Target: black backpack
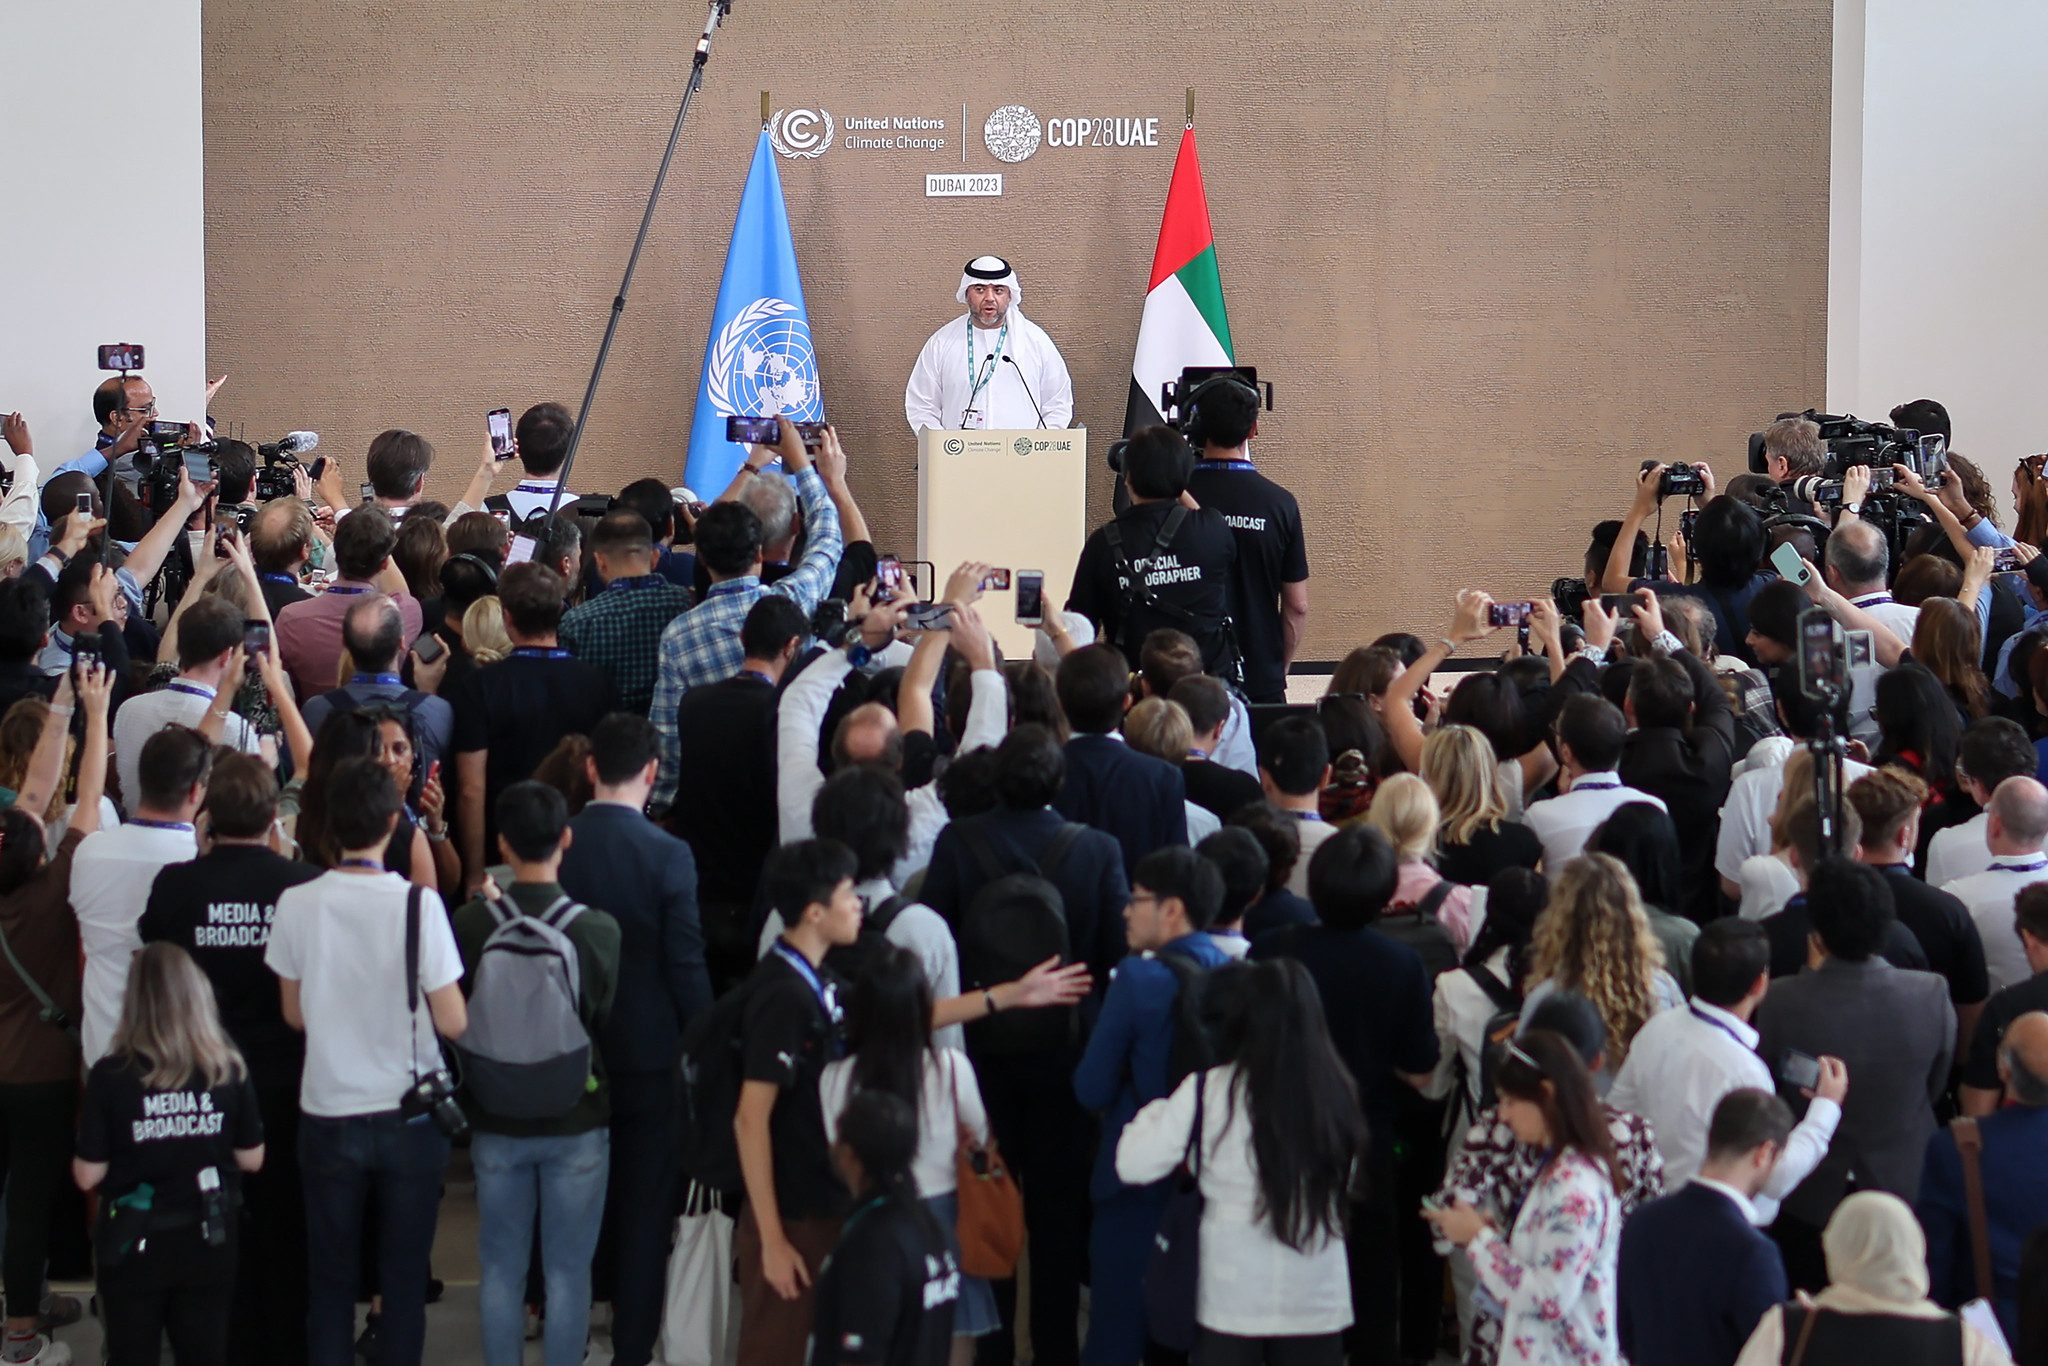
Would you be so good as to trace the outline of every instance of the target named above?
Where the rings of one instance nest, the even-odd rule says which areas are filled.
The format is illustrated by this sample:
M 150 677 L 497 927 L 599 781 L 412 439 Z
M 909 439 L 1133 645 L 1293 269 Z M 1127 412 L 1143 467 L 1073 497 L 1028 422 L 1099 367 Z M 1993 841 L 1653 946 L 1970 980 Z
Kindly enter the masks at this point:
M 680 1100 L 680 1163 L 683 1173 L 705 1187 L 728 1193 L 739 1193 L 743 1184 L 733 1126 L 743 1077 L 740 1029 L 754 983 L 751 976 L 697 1016 L 685 1030 L 682 1045 Z
M 1454 1120 L 1461 1110 L 1472 1119 L 1493 1094 L 1500 1058 L 1519 1031 L 1523 999 L 1520 993 L 1482 966 L 1470 966 L 1466 970 L 1496 1008 L 1482 1029 L 1479 1052 L 1480 1066 L 1477 1089 L 1478 1103 L 1474 1102 L 1472 1080 L 1466 1072 L 1462 1054 L 1458 1055 L 1458 1093 L 1451 1110 Z
M 1210 969 L 1191 955 L 1168 948 L 1159 950 L 1154 958 L 1173 973 L 1178 988 L 1171 1015 L 1172 1030 L 1166 1094 L 1171 1094 L 1186 1077 L 1215 1065 L 1220 1053 L 1221 1021 L 1217 1012 L 1208 1006 Z
M 1031 872 L 1007 871 L 986 833 L 967 822 L 954 827 L 988 880 L 972 897 L 956 928 L 963 989 L 986 989 L 1017 978 L 1049 957 L 1069 962 L 1072 951 L 1063 895 L 1051 879 L 1070 849 L 1088 827 L 1068 822 L 1056 835 Z M 974 1021 L 967 1028 L 978 1052 L 1001 1055 L 1030 1053 L 1071 1044 L 1078 1036 L 1078 1014 L 1073 1007 L 1003 1013 Z
M 896 893 L 865 912 L 855 943 L 829 949 L 824 964 L 836 975 L 849 984 L 859 981 L 868 973 L 888 943 L 886 932 L 897 915 L 911 903 L 908 897 Z
M 1432 982 L 1443 973 L 1459 966 L 1459 955 L 1448 930 L 1437 918 L 1437 912 L 1457 884 L 1441 879 L 1411 910 L 1395 911 L 1383 915 L 1374 927 L 1387 936 L 1416 950 L 1420 956 Z

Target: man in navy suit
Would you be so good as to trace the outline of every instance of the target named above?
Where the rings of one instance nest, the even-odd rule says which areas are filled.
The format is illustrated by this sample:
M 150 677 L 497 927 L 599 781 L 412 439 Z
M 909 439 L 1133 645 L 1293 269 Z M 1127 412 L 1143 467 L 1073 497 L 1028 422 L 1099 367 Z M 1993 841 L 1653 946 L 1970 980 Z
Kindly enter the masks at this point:
M 2018 1284 L 2022 1253 L 2030 1234 L 2048 1223 L 2048 1103 L 2048 1013 L 2033 1011 L 2015 1018 L 1999 1042 L 1996 1061 L 2008 1106 L 1975 1121 L 1982 1146 L 1979 1158 L 1996 1310 L 2009 1340 L 2019 1341 Z M 1916 1210 L 1927 1236 L 1932 1299 L 1952 1309 L 1978 1296 L 1962 1164 L 1953 1127 L 1937 1133 L 1929 1143 Z
M 1112 835 L 1122 848 L 1125 877 L 1146 855 L 1163 846 L 1188 844 L 1184 782 L 1178 767 L 1130 748 L 1117 730 L 1130 698 L 1130 673 L 1123 655 L 1112 647 L 1098 644 L 1075 650 L 1061 661 L 1056 678 L 1057 697 L 1074 733 L 1066 748 L 1067 777 L 1055 805 L 1061 815 Z
M 1080 1049 L 1071 1044 L 997 1057 L 978 1067 L 984 1100 L 1003 1153 L 1021 1179 L 1030 1238 L 1031 1342 L 1039 1366 L 1075 1366 L 1079 1359 L 1077 1324 L 1081 1278 L 1086 1261 L 1092 1127 L 1070 1084 Z M 969 844 L 977 836 L 988 843 L 1004 873 L 1035 870 L 1069 822 L 1051 807 L 1066 778 L 1066 758 L 1051 730 L 1027 723 L 1012 730 L 994 751 L 997 809 L 950 822 L 938 834 L 919 897 L 958 932 L 962 917 L 991 876 Z M 1086 958 L 1100 984 L 1125 951 L 1122 911 L 1130 896 L 1117 841 L 1097 830 L 1081 830 L 1046 876 L 1062 895 L 1072 956 Z M 1014 1357 L 1015 1279 L 995 1283 L 1004 1329 L 979 1340 L 978 1360 L 1007 1365 Z M 969 1052 L 979 1056 L 981 1043 L 969 1028 Z
M 1754 1226 L 1753 1198 L 1766 1186 L 1794 1125 L 1789 1105 L 1771 1092 L 1746 1087 L 1729 1092 L 1716 1106 L 1710 1123 L 1707 1156 L 1696 1178 L 1679 1190 L 1641 1206 L 1625 1223 L 1620 1243 L 1617 1298 L 1619 1335 L 1624 1355 L 1631 1361 L 1659 1366 L 1732 1366 L 1766 1310 L 1789 1296 L 1785 1271 L 1777 1246 Z
M 698 911 L 696 866 L 688 844 L 656 826 L 643 814 L 659 769 L 659 735 L 647 717 L 614 712 L 593 727 L 587 770 L 595 795 L 570 824 L 575 836 L 559 872 L 563 890 L 577 900 L 612 914 L 621 931 L 621 948 L 615 1004 L 597 1039 L 610 1074 L 612 1098 L 610 1167 L 605 1214 L 596 1266 L 601 1299 L 608 1283 L 614 1310 L 614 1361 L 623 1366 L 646 1366 L 653 1352 L 665 1295 L 665 1266 L 679 1170 L 677 1087 L 683 1029 L 712 1002 Z

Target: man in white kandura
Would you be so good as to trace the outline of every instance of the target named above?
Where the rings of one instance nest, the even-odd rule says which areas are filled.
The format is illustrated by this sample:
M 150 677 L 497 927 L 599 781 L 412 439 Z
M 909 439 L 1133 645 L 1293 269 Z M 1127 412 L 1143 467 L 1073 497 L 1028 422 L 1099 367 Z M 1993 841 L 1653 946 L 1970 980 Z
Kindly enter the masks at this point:
M 999 257 L 981 256 L 967 264 L 955 299 L 967 304 L 970 312 L 941 328 L 923 347 L 906 386 L 905 413 L 913 433 L 925 429 L 1066 428 L 1072 420 L 1072 386 L 1066 364 L 1048 334 L 1020 312 L 1021 287 L 1010 264 Z

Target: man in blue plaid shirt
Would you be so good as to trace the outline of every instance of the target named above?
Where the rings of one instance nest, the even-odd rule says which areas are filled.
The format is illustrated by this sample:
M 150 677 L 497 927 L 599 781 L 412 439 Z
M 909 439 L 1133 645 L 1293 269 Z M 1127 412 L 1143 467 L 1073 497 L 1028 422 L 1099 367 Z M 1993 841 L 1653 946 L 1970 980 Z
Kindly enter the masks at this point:
M 688 688 L 729 679 L 744 661 L 740 630 L 751 608 L 766 592 L 788 596 L 809 614 L 833 584 L 843 546 L 842 528 L 835 506 L 792 421 L 781 418 L 778 448 L 750 448 L 745 467 L 757 475 L 777 454 L 792 477 L 802 511 L 805 534 L 805 556 L 788 575 L 765 587 L 761 582 L 763 535 L 759 517 L 740 502 L 715 502 L 697 521 L 694 536 L 698 559 L 713 582 L 703 601 L 674 620 L 660 635 L 658 668 L 649 715 L 660 736 L 660 768 L 651 803 L 657 810 L 672 803 L 680 778 L 677 707 Z
M 598 666 L 610 675 L 621 711 L 645 714 L 650 704 L 657 674 L 659 644 L 662 631 L 691 605 L 690 591 L 655 571 L 652 530 L 639 512 L 620 509 L 607 514 L 592 532 L 591 544 L 603 590 L 564 616 L 559 633 L 560 643 L 584 661 Z

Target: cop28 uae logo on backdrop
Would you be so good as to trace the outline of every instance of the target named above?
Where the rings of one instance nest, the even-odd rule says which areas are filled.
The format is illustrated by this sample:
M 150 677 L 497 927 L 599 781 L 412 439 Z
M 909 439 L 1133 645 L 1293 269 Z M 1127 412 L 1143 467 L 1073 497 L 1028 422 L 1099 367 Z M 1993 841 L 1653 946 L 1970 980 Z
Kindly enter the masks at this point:
M 1037 115 L 1023 105 L 1012 104 L 999 107 L 988 116 L 984 126 L 984 141 L 988 151 L 1000 161 L 1013 164 L 1026 160 L 1040 148 L 1044 129 Z
M 819 380 L 810 329 L 788 301 L 766 296 L 743 308 L 717 336 L 710 361 L 707 393 L 712 406 L 724 416 L 786 414 L 799 421 L 820 421 L 823 417 Z
M 796 108 L 776 111 L 769 124 L 770 143 L 778 153 L 787 158 L 817 159 L 832 145 L 835 128 L 830 112 L 823 109 Z

